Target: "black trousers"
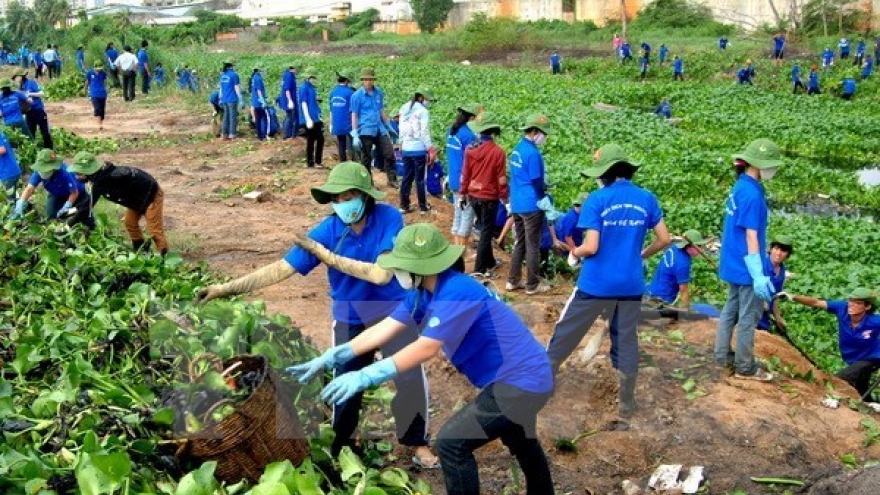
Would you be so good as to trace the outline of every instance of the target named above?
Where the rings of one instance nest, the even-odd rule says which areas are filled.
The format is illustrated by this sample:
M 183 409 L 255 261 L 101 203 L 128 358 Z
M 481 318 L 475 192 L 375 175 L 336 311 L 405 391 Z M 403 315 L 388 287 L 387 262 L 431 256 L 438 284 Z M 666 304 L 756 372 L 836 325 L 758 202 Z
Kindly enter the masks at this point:
M 48 123 L 47 115 L 44 109 L 38 109 L 33 107 L 27 111 L 26 118 L 28 127 L 32 136 L 36 136 L 36 129 L 39 128 L 43 143 L 43 148 L 49 149 L 53 149 L 53 142 L 49 128 Z
M 306 148 L 307 166 L 311 167 L 322 164 L 323 151 L 324 145 L 323 122 L 319 121 L 315 121 L 311 129 L 305 128 Z
M 136 72 L 132 70 L 128 71 L 123 71 L 122 78 L 124 101 L 131 101 L 135 99 L 136 76 Z
M 475 216 L 480 227 L 480 236 L 476 256 L 474 271 L 480 273 L 485 273 L 495 268 L 496 262 L 492 245 L 495 221 L 499 204 L 498 199 L 471 199 L 470 203 L 473 207 Z
M 880 368 L 880 360 L 872 360 L 870 361 L 857 361 L 838 372 L 837 377 L 841 378 L 852 386 L 858 391 L 859 395 L 864 395 L 870 387 L 872 374 Z

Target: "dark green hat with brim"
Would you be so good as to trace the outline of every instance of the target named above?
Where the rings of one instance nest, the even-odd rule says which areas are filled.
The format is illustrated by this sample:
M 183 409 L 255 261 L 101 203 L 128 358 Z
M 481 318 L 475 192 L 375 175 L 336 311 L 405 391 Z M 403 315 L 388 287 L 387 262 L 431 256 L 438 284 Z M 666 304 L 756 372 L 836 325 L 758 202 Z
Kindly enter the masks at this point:
M 379 256 L 377 262 L 380 267 L 387 270 L 401 270 L 417 275 L 426 276 L 440 273 L 451 267 L 464 253 L 465 246 L 453 245 L 447 240 L 435 225 L 428 223 L 421 223 L 408 226 L 399 232 L 396 238 L 391 252 Z
M 25 77 L 28 75 L 28 71 L 24 70 L 18 70 L 13 73 L 12 77 Z
M 597 150 L 593 156 L 595 165 L 582 172 L 582 175 L 589 178 L 597 178 L 603 176 L 613 166 L 618 163 L 626 163 L 638 169 L 640 165 L 632 161 L 622 147 L 616 144 L 611 143 L 604 146 Z
M 529 116 L 520 128 L 521 131 L 525 131 L 532 128 L 536 128 L 545 134 L 552 134 L 553 129 L 548 118 L 542 114 L 537 114 L 537 113 Z
M 349 161 L 340 163 L 333 168 L 329 174 L 325 183 L 321 186 L 311 188 L 311 194 L 316 201 L 321 204 L 326 204 L 331 202 L 334 196 L 342 193 L 346 191 L 355 189 L 371 196 L 376 200 L 380 200 L 384 198 L 386 194 L 374 188 L 370 174 L 362 164 L 355 162 Z
M 369 79 L 375 80 L 376 79 L 376 75 L 375 70 L 373 67 L 366 67 L 361 70 L 360 75 L 360 80 Z
M 420 87 L 416 90 L 416 94 L 422 95 L 425 99 L 430 100 L 435 100 L 436 98 L 435 93 L 429 88 L 422 86 L 424 87 Z
M 305 69 L 303 76 L 306 79 L 313 78 L 317 78 L 317 69 L 313 67 L 309 67 Z
M 0 79 L 0 89 L 5 88 L 12 88 L 13 84 L 12 80 L 9 78 L 4 78 Z
M 709 240 L 705 239 L 699 231 L 695 229 L 689 229 L 682 234 L 682 238 L 675 242 L 675 246 L 679 248 L 683 248 L 690 244 L 693 244 L 699 246 L 705 245 Z
M 760 169 L 776 168 L 783 165 L 781 158 L 781 152 L 777 144 L 770 140 L 765 138 L 753 140 L 742 152 L 732 155 L 733 160 L 741 160 L 754 167 Z
M 104 68 L 104 64 L 102 60 L 96 60 L 93 65 L 93 68 L 98 69 L 102 69 Z
M 476 118 L 467 124 L 471 131 L 476 134 L 480 134 L 496 127 L 500 132 L 502 126 L 495 120 L 494 115 L 490 112 L 483 112 L 476 115 Z
M 863 300 L 870 304 L 875 311 L 877 308 L 877 294 L 873 291 L 867 288 L 860 287 L 853 290 L 847 297 L 847 299 L 852 300 Z
M 61 168 L 63 161 L 56 153 L 56 152 L 50 149 L 43 149 L 38 152 L 35 160 L 31 168 L 38 173 L 47 173 Z M 2 82 L 0 82 L 0 87 L 2 87 Z
M 231 59 L 225 59 L 223 62 L 224 65 L 235 65 L 235 60 Z
M 92 153 L 85 151 L 81 151 L 75 155 L 72 164 L 69 165 L 68 169 L 71 173 L 84 175 L 88 176 L 93 174 L 101 168 L 101 164 Z
M 483 112 L 483 107 L 477 104 L 467 104 L 457 107 L 457 109 L 468 114 L 476 116 Z
M 770 245 L 771 247 L 776 246 L 782 246 L 788 248 L 789 252 L 793 250 L 793 239 L 789 236 L 783 235 L 779 235 L 781 236 L 776 236 L 771 240 Z
M 343 71 L 339 71 L 336 73 L 338 78 L 347 79 L 345 80 L 351 81 L 353 80 L 349 72 L 344 70 Z

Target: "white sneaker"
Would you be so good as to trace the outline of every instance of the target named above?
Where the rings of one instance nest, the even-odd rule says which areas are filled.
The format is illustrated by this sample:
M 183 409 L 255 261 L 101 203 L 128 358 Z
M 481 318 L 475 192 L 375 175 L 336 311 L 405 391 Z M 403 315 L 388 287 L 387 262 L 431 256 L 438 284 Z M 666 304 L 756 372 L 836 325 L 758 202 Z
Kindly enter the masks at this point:
M 533 289 L 526 289 L 526 294 L 529 295 L 533 295 L 547 292 L 551 290 L 551 288 L 549 285 L 541 284 L 539 285 Z
M 520 282 L 521 283 L 514 284 L 510 282 L 507 282 L 505 288 L 508 291 L 512 291 L 521 290 L 525 288 L 524 284 Z

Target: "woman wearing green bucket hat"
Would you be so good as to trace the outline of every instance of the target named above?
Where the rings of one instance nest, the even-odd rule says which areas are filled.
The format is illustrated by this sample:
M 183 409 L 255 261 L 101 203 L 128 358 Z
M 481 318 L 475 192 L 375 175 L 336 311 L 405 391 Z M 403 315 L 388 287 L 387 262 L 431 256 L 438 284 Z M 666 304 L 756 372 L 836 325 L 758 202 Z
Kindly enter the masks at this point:
M 766 236 L 768 221 L 768 208 L 762 181 L 770 180 L 782 164 L 780 148 L 771 140 L 762 138 L 753 141 L 740 153 L 733 155 L 737 178 L 736 182 L 725 203 L 725 214 L 721 242 L 719 277 L 729 284 L 727 300 L 719 318 L 714 352 L 716 365 L 735 368 L 735 378 L 763 381 L 773 381 L 773 376 L 758 365 L 754 353 L 754 332 L 763 310 L 763 302 L 772 303 L 774 288 L 769 276 L 765 274 L 763 257 L 767 250 Z M 730 351 L 735 326 L 737 330 L 735 352 Z
M 553 379 L 549 361 L 540 344 L 516 313 L 493 292 L 463 273 L 463 246 L 451 245 L 433 224 L 416 224 L 404 228 L 396 238 L 392 252 L 378 257 L 378 266 L 390 272 L 407 287 L 413 288 L 404 300 L 389 316 L 349 342 L 349 352 L 356 356 L 367 355 L 411 329 L 418 329 L 419 338 L 394 354 L 384 354 L 384 359 L 358 371 L 339 375 L 322 390 L 322 398 L 331 402 L 345 401 L 366 389 L 419 367 L 442 350 L 456 369 L 481 390 L 476 398 L 454 413 L 441 429 L 436 442 L 449 495 L 472 495 L 480 493 L 479 472 L 473 452 L 499 437 L 517 459 L 524 474 L 529 495 L 545 495 L 555 493 L 545 454 L 536 436 L 536 417 L 552 393 Z M 319 359 L 293 368 L 307 379 L 324 368 Z
M 675 305 L 686 310 L 690 310 L 690 290 L 692 258 L 700 255 L 700 246 L 704 246 L 707 242 L 698 230 L 691 229 L 684 232 L 681 238 L 675 241 L 664 253 L 657 267 L 651 282 L 647 290 L 647 295 L 660 300 L 664 305 Z
M 332 204 L 334 213 L 327 217 L 306 235 L 298 237 L 295 246 L 280 260 L 243 277 L 221 285 L 213 285 L 199 291 L 197 301 L 206 301 L 218 297 L 249 292 L 278 283 L 297 273 L 306 275 L 323 262 L 327 266 L 333 317 L 333 347 L 318 358 L 322 366 L 302 378 L 307 379 L 322 370 L 333 368 L 340 374 L 365 368 L 374 361 L 374 353 L 353 354 L 348 343 L 371 325 L 386 318 L 403 300 L 406 293 L 390 272 L 374 265 L 380 254 L 391 251 L 395 238 L 403 228 L 403 218 L 396 208 L 378 201 L 386 196 L 374 187 L 370 175 L 360 163 L 344 162 L 334 167 L 323 185 L 311 189 L 312 196 L 320 204 Z M 395 379 L 398 392 L 392 402 L 399 442 L 414 448 L 419 462 L 428 467 L 436 467 L 437 461 L 427 446 L 428 396 L 426 379 L 421 367 L 417 366 Z M 360 413 L 362 394 L 358 394 L 334 406 L 333 426 L 336 436 L 331 451 L 336 456 L 343 446 L 352 444 Z M 383 348 L 383 354 L 389 355 L 414 341 L 417 335 L 414 331 L 403 334 Z
M 70 226 L 81 223 L 90 229 L 95 228 L 95 222 L 91 215 L 91 198 L 82 183 L 78 181 L 72 173 L 68 171 L 62 160 L 53 150 L 43 149 L 38 153 L 35 161 L 31 167 L 34 171 L 27 185 L 15 206 L 11 219 L 21 218 L 29 200 L 38 186 L 42 185 L 47 193 L 46 211 L 47 217 L 62 219 Z
M 777 295 L 782 299 L 791 301 L 807 306 L 827 311 L 837 317 L 839 344 L 842 358 L 848 366 L 836 374 L 855 388 L 864 399 L 871 387 L 870 380 L 873 373 L 880 369 L 880 317 L 877 313 L 878 295 L 876 291 L 861 287 L 853 290 L 845 300 L 826 300 L 808 296 L 794 295 L 782 292 Z
M 764 260 L 765 275 L 769 276 L 774 288 L 774 295 L 783 292 L 786 279 L 789 275 L 785 266 L 785 262 L 793 252 L 793 241 L 789 236 L 782 235 L 775 237 L 771 240 L 768 256 Z M 768 309 L 764 310 L 757 326 L 758 329 L 768 331 L 775 325 L 780 332 L 785 333 L 787 329 L 787 325 L 781 314 L 779 301 L 775 296 Z

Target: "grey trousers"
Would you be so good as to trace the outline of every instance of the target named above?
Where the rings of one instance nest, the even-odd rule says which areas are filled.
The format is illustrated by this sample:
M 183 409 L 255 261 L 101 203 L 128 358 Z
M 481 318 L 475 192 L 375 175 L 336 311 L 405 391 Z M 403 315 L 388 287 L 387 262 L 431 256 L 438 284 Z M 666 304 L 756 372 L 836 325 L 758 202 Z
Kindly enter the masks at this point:
M 522 264 L 524 259 L 526 264 L 526 279 L 525 286 L 527 290 L 533 290 L 539 285 L 540 281 L 539 271 L 541 262 L 540 253 L 541 232 L 545 216 L 543 210 L 534 213 L 520 214 L 513 214 L 514 222 L 514 233 L 515 239 L 513 251 L 511 257 L 511 264 L 507 281 L 514 285 L 520 283 L 522 276 Z
M 716 336 L 714 353 L 716 363 L 720 365 L 735 364 L 737 372 L 744 375 L 754 374 L 757 370 L 757 365 L 754 354 L 754 339 L 755 331 L 763 310 L 762 302 L 755 293 L 752 285 L 743 285 L 731 284 L 726 302 L 720 314 Z M 736 327 L 736 336 L 735 359 L 731 363 L 731 345 L 734 329 Z

